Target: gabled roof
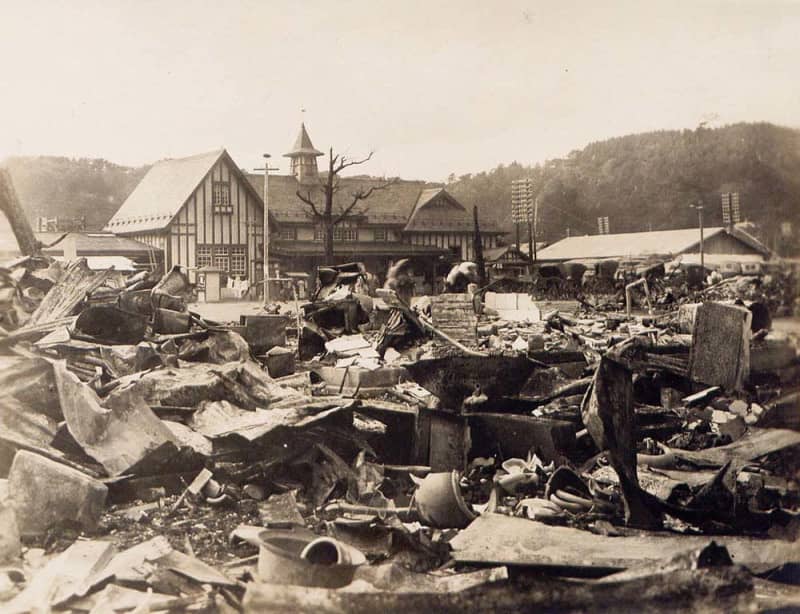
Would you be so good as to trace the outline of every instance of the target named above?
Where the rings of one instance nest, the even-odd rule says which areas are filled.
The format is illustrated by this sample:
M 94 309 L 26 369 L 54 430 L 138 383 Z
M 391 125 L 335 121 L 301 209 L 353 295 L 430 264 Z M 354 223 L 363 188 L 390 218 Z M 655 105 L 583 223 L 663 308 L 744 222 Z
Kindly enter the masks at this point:
M 368 198 L 357 205 L 355 211 L 366 212 L 366 224 L 396 225 L 401 226 L 405 224 L 421 192 L 430 185 L 422 181 L 400 180 L 382 190 L 376 190 Z M 323 204 L 323 194 L 318 185 L 301 185 L 293 175 L 273 175 L 269 176 L 269 211 L 279 222 L 292 223 L 310 223 L 309 207 L 295 195 L 299 189 L 303 195 L 310 191 L 312 201 L 319 205 Z M 361 177 L 340 177 L 340 190 L 334 196 L 334 211 L 340 210 L 351 203 L 351 194 L 359 190 L 367 190 L 371 187 L 386 184 L 383 178 Z M 247 179 L 258 193 L 263 193 L 263 175 L 248 174 Z
M 506 245 L 493 248 L 484 248 L 483 255 L 486 262 L 493 262 L 498 260 L 509 253 L 517 260 L 523 261 L 527 261 L 527 256 L 513 245 Z
M 421 231 L 460 232 L 471 231 L 474 227 L 473 215 L 452 195 L 443 187 L 424 189 L 419 195 L 417 201 L 405 227 L 404 231 Z M 487 220 L 482 220 L 480 224 L 481 232 L 495 233 L 499 232 L 495 224 Z
M 291 151 L 284 154 L 284 157 L 295 157 L 303 155 L 321 156 L 325 154 L 314 148 L 305 126 L 302 122 L 300 131 L 293 147 Z
M 567 237 L 541 250 L 538 254 L 538 259 L 560 261 L 576 259 L 633 257 L 652 255 L 674 255 L 699 250 L 699 228 L 688 229 Z M 752 248 L 768 255 L 769 251 L 760 244 L 760 248 L 755 246 L 758 242 L 747 234 L 749 241 L 744 240 L 745 233 L 739 230 L 729 231 L 723 227 L 711 227 L 703 229 L 706 240 L 721 233 L 727 233 L 746 243 Z
M 770 249 L 755 237 L 738 225 L 726 229 L 729 234 L 746 244 L 766 257 L 770 257 L 771 253 Z M 740 225 L 745 227 L 745 222 Z
M 224 148 L 214 151 L 183 158 L 162 160 L 154 164 L 108 223 L 105 230 L 116 233 L 128 233 L 164 230 L 220 159 L 224 158 L 232 172 L 237 174 L 245 186 L 251 187 L 244 175 Z M 259 208 L 263 206 L 261 198 L 257 192 L 251 189 L 251 194 Z

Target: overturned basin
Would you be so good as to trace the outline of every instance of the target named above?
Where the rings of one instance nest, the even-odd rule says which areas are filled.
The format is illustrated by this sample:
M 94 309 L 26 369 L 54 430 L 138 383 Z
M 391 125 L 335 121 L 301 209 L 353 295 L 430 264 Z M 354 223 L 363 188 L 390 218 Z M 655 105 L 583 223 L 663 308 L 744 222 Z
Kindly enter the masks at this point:
M 337 588 L 348 585 L 352 580 L 358 566 L 366 562 L 363 553 L 348 545 L 330 538 L 310 539 L 284 531 L 276 532 L 264 531 L 259 534 L 259 556 L 257 569 L 260 580 L 268 583 L 333 588 Z
M 460 409 L 464 399 L 471 396 L 477 384 L 490 401 L 497 401 L 504 397 L 512 397 L 517 395 L 535 369 L 539 368 L 538 364 L 523 356 L 508 357 L 502 356 L 477 357 L 473 356 L 456 356 L 423 360 L 405 366 L 414 381 L 441 399 L 441 408 L 455 410 Z
M 431 473 L 419 482 L 417 490 L 414 494 L 413 505 L 416 509 L 422 522 L 436 528 L 465 528 L 478 516 L 462 498 L 459 482 L 461 477 L 458 471 Z

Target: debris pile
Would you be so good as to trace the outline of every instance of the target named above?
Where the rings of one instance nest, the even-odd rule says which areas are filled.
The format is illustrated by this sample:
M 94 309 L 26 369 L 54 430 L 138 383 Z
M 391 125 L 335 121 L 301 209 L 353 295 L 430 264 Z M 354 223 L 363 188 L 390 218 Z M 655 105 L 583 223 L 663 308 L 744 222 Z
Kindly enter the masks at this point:
M 81 261 L 63 265 L 32 256 L 3 268 L 0 405 L 0 592 L 3 611 L 390 611 L 432 609 L 438 611 L 607 610 L 620 608 L 708 610 L 797 607 L 796 569 L 800 531 L 800 363 L 797 337 L 774 332 L 750 295 L 683 305 L 677 310 L 643 316 L 583 309 L 578 302 L 534 303 L 517 298 L 491 299 L 468 292 L 407 300 L 404 283 L 379 291 L 362 265 L 325 268 L 317 293 L 292 313 L 266 313 L 215 323 L 188 309 L 193 293 L 186 273 L 177 267 L 162 277 L 89 271 Z

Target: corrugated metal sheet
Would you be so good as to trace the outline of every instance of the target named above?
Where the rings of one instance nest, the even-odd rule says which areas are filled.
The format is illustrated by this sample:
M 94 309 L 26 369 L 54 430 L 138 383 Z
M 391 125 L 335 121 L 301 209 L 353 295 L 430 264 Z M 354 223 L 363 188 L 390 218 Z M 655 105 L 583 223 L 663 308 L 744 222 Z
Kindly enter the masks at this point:
M 116 236 L 112 234 L 88 233 L 68 233 L 68 237 L 49 248 L 42 249 L 43 253 L 53 255 L 63 254 L 64 242 L 69 238 L 74 237 L 76 250 L 79 256 L 94 255 L 137 254 L 147 256 L 152 248 L 142 242 L 126 237 Z M 34 233 L 36 238 L 45 245 L 49 245 L 64 235 L 64 233 L 43 232 L 41 233 Z
M 100 271 L 112 268 L 117 271 L 123 271 L 128 272 L 136 270 L 135 262 L 128 258 L 123 256 L 86 256 L 87 265 L 90 270 Z M 61 261 L 65 260 L 63 256 L 55 256 L 54 258 Z

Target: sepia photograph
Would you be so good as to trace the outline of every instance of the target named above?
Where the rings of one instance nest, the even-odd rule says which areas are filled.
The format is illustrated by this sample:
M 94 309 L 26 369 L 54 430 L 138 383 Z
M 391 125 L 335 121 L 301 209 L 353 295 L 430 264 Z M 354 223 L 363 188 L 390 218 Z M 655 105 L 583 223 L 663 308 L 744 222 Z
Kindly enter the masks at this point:
M 504 0 L 338 0 L 0 0 L 0 612 L 9 614 L 302 613 L 688 612 L 800 612 L 800 0 Z

